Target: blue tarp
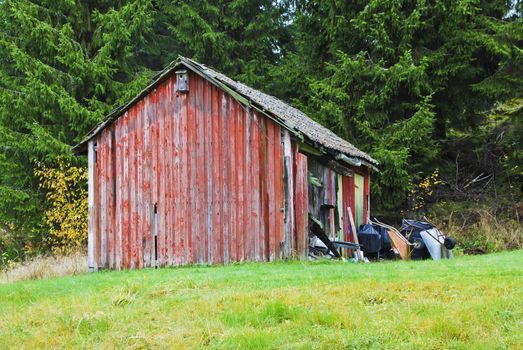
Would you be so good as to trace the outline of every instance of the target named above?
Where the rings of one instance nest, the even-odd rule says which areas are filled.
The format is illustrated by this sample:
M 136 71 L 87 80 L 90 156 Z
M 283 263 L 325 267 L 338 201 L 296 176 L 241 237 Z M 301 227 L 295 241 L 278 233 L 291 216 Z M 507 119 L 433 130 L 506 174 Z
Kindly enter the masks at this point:
M 423 231 L 428 230 L 433 228 L 433 225 L 429 223 L 420 221 L 404 219 L 402 221 L 402 225 L 400 229 L 400 231 L 404 232 L 405 231 Z
M 358 231 L 358 234 L 362 233 L 369 234 L 379 234 L 379 233 L 374 227 L 372 224 L 364 224 L 366 225 L 362 225 Z

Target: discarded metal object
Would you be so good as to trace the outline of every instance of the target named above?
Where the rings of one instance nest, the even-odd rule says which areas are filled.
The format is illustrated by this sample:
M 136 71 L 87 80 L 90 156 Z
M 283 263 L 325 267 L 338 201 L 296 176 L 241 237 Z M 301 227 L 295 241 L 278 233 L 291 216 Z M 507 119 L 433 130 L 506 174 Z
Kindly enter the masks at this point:
M 411 257 L 412 249 L 414 245 L 405 238 L 397 229 L 392 226 L 382 223 L 374 217 L 374 221 L 369 220 L 370 223 L 377 226 L 384 227 L 387 231 L 393 246 L 398 252 L 400 256 L 403 260 L 409 260 Z
M 338 241 L 332 241 L 332 244 L 337 247 L 341 248 L 350 249 L 359 249 L 362 247 L 358 244 L 350 242 Z
M 330 240 L 321 226 L 321 223 L 316 219 L 310 215 L 309 214 L 309 218 L 310 228 L 311 232 L 318 237 L 333 254 L 336 258 L 341 258 L 341 254 L 337 251 L 336 247 Z
M 420 234 L 433 260 L 439 260 L 443 258 L 447 258 L 447 259 L 452 257 L 452 251 L 448 249 L 444 246 L 445 236 L 437 229 L 434 228 L 429 230 L 421 231 Z
M 413 259 L 419 259 L 432 258 L 433 260 L 448 259 L 453 257 L 452 251 L 446 247 L 448 246 L 452 248 L 455 246 L 455 241 L 451 238 L 447 237 L 433 224 L 425 218 L 426 222 L 420 221 L 403 219 L 402 224 L 401 231 L 405 232 L 406 237 L 412 242 L 418 242 L 412 256 Z M 447 241 L 447 246 L 445 244 Z

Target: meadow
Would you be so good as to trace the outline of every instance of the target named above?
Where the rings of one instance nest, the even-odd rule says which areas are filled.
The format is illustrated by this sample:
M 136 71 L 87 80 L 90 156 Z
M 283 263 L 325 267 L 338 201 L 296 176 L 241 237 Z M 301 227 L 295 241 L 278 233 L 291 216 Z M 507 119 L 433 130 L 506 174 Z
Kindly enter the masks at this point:
M 315 262 L 286 262 L 233 264 L 225 266 L 196 266 L 151 270 L 103 272 L 12 283 L 0 285 L 0 348 L 100 348 L 160 349 L 164 348 L 263 349 L 517 349 L 523 345 L 523 250 L 479 256 L 464 256 L 445 261 L 403 261 L 361 264 L 329 261 Z

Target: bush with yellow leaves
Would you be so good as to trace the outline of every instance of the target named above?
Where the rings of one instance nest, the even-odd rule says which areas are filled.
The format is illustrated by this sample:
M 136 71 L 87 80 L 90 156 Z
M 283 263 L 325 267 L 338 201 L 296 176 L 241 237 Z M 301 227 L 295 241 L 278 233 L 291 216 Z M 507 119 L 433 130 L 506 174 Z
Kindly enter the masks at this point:
M 430 175 L 425 177 L 420 181 L 412 186 L 409 198 L 410 206 L 409 210 L 413 211 L 426 210 L 426 204 L 432 197 L 434 189 L 439 185 L 445 183 L 440 179 L 439 169 L 437 169 Z
M 59 159 L 55 166 L 50 166 L 39 163 L 35 169 L 35 174 L 38 178 L 40 182 L 39 187 L 46 192 L 46 198 L 48 203 L 48 207 L 44 213 L 44 222 L 49 228 L 48 242 L 55 252 L 67 253 L 80 250 L 84 247 L 87 239 L 88 213 L 87 185 L 88 175 L 86 168 L 72 165 L 63 159 Z

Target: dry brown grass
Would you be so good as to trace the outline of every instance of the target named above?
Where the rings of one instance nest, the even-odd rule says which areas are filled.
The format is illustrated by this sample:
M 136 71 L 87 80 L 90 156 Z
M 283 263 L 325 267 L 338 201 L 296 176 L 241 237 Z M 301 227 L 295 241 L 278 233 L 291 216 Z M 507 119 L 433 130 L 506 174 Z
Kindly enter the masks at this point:
M 485 207 L 483 208 L 469 208 L 449 211 L 451 212 L 444 215 L 441 211 L 435 215 L 431 215 L 432 220 L 448 234 L 457 239 L 459 249 L 466 253 L 487 253 L 508 250 L 523 249 L 523 223 L 514 218 L 495 214 L 494 210 Z
M 33 258 L 24 262 L 16 263 L 12 264 L 9 268 L 3 271 L 0 270 L 0 284 L 10 283 L 18 281 L 40 279 L 52 277 L 63 276 L 76 275 L 84 273 L 88 271 L 87 266 L 87 256 L 83 253 L 76 253 L 72 254 L 59 256 L 41 256 Z

